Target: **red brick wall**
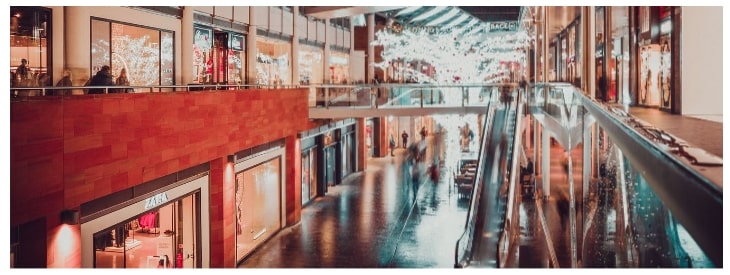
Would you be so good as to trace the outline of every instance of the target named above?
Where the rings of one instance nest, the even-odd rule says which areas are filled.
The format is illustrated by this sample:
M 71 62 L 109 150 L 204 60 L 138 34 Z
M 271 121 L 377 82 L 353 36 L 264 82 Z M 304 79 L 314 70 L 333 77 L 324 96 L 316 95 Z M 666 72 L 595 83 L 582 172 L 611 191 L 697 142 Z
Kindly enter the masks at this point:
M 225 164 L 220 163 L 228 155 L 247 148 L 283 138 L 294 137 L 308 125 L 307 89 L 278 90 L 266 90 L 94 95 L 34 98 L 10 104 L 10 168 L 11 226 L 42 217 L 57 221 L 62 209 L 77 208 L 83 203 L 186 168 L 213 160 L 220 176 L 211 175 L 211 198 L 224 199 L 220 193 L 225 184 L 221 170 Z M 211 209 L 211 220 L 220 219 L 223 224 L 232 223 L 222 218 L 228 211 Z M 225 233 L 211 242 L 225 241 L 230 233 Z M 291 172 L 287 176 L 287 184 L 294 184 L 300 182 L 290 178 Z M 213 207 L 221 208 L 220 202 L 212 201 Z M 212 259 L 222 256 L 212 252 Z M 287 167 L 295 165 L 288 160 Z

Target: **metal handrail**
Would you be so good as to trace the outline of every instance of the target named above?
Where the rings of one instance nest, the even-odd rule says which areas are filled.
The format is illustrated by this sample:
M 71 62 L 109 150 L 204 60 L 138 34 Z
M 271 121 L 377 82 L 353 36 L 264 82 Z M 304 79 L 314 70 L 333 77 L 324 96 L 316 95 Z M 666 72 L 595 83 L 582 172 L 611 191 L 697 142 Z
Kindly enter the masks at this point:
M 722 256 L 723 220 L 722 191 L 720 187 L 698 172 L 619 119 L 616 115 L 606 110 L 601 104 L 586 96 L 578 89 L 569 84 L 557 83 L 542 83 L 535 86 L 542 86 L 544 94 L 551 88 L 561 88 L 565 91 L 571 91 L 581 105 L 593 116 L 600 127 L 604 129 L 614 144 L 622 150 L 623 154 L 632 164 L 672 214 L 687 230 L 715 266 L 722 267 Z
M 113 85 L 105 86 L 50 86 L 28 87 L 11 87 L 10 90 L 13 96 L 20 96 L 19 92 L 26 91 L 40 91 L 39 96 L 46 96 L 48 91 L 54 91 L 58 90 L 62 91 L 79 90 L 86 91 L 90 89 L 102 89 L 104 94 L 110 93 L 110 90 L 118 90 L 133 89 L 137 92 L 178 92 L 201 91 L 248 89 L 288 89 L 306 87 L 302 85 L 272 85 L 250 84 L 190 84 L 186 85 L 172 85 L 122 86 Z M 167 91 L 171 89 L 173 91 Z

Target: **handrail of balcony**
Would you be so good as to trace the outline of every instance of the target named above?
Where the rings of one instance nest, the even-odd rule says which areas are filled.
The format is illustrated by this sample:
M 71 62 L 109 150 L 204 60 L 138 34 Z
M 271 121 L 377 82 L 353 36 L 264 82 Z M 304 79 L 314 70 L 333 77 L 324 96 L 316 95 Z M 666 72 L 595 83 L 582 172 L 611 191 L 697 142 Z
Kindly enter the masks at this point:
M 10 87 L 11 95 L 15 97 L 24 95 L 37 96 L 47 96 L 49 91 L 60 91 L 64 94 L 71 94 L 67 92 L 75 90 L 83 91 L 83 94 L 88 94 L 88 90 L 93 89 L 98 89 L 102 91 L 102 94 L 115 93 L 128 93 L 127 91 L 131 89 L 129 93 L 162 92 L 178 92 L 201 91 L 228 90 L 255 89 L 287 89 L 304 87 L 301 85 L 273 85 L 251 84 L 190 84 L 186 85 L 149 85 L 143 86 L 139 85 L 129 86 L 119 86 L 115 85 L 107 86 L 50 86 L 28 87 Z M 116 92 L 121 90 L 125 92 Z
M 534 93 L 533 104 L 539 96 L 543 99 L 550 98 L 550 91 L 559 89 L 563 92 L 573 92 L 573 100 L 578 102 L 593 116 L 600 127 L 605 129 L 612 142 L 622 150 L 623 154 L 632 164 L 672 214 L 687 230 L 715 266 L 722 267 L 723 251 L 722 243 L 723 235 L 723 219 L 722 188 L 673 155 L 669 151 L 639 132 L 623 121 L 615 114 L 593 99 L 585 95 L 581 91 L 570 84 L 562 83 L 541 83 L 536 85 L 533 91 L 542 90 L 542 94 Z

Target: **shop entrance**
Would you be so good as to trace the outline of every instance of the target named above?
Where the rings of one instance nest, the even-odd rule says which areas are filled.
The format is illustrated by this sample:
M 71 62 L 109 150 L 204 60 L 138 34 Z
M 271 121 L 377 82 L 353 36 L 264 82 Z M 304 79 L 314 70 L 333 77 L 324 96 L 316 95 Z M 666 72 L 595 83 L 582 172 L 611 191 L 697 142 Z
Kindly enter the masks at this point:
M 212 58 L 213 62 L 212 67 L 212 78 L 211 82 L 219 84 L 228 84 L 228 63 L 229 59 L 228 55 L 229 45 L 228 46 L 229 38 L 229 33 L 225 32 L 218 31 L 214 31 L 214 36 L 215 38 L 213 44 Z
M 325 163 L 324 166 L 325 170 L 324 176 L 325 175 L 324 181 L 327 186 L 332 186 L 336 185 L 335 170 L 336 165 L 335 152 L 335 146 L 331 146 L 324 149 L 325 158 L 324 156 Z
M 197 250 L 200 246 L 198 230 L 200 226 L 197 209 L 200 193 L 198 192 L 175 201 L 149 210 L 130 219 L 123 220 L 109 228 L 100 231 L 93 234 L 94 268 L 190 268 L 201 267 L 196 261 L 199 254 Z M 167 196 L 163 193 L 157 197 L 151 198 L 147 204 L 152 206 L 158 202 L 164 202 Z

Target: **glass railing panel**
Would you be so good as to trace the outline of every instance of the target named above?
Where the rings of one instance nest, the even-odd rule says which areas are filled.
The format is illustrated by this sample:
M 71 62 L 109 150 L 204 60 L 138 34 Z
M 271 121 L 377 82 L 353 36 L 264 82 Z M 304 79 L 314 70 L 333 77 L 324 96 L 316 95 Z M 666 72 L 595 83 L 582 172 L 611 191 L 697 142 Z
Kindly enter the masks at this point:
M 650 137 L 630 125 L 612 109 L 585 96 L 579 89 L 567 84 L 540 84 L 532 85 L 528 91 L 528 105 L 555 119 L 563 129 L 557 129 L 572 137 L 580 137 L 574 132 L 591 129 L 578 122 L 597 123 L 592 151 L 597 156 L 588 167 L 596 170 L 582 175 L 594 175 L 587 184 L 588 190 L 582 203 L 589 209 L 584 209 L 583 230 L 580 237 L 584 241 L 580 252 L 584 267 L 717 267 L 721 262 L 722 249 L 711 240 L 722 240 L 722 191 L 688 164 L 672 153 L 674 149 L 660 142 L 663 138 Z M 574 138 L 571 147 L 584 141 L 579 138 Z M 580 198 L 580 194 L 573 194 Z

